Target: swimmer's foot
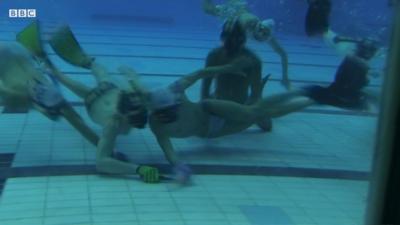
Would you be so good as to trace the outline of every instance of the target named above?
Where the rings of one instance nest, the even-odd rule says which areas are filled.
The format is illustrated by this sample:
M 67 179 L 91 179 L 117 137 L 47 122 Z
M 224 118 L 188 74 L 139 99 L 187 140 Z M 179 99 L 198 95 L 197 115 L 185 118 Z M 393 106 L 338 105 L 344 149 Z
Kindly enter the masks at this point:
M 40 34 L 40 23 L 37 21 L 35 21 L 31 23 L 16 35 L 16 40 L 21 44 L 35 56 L 41 59 L 45 58 L 46 57 L 46 53 L 43 49 L 43 47 Z
M 272 119 L 270 118 L 266 118 L 261 121 L 257 123 L 257 126 L 264 132 L 268 132 L 272 131 L 273 123 L 272 124 Z
M 79 43 L 76 39 L 69 26 L 63 26 L 56 30 L 56 31 L 51 37 L 49 41 L 50 45 L 57 54 L 58 55 L 67 62 L 73 65 L 80 67 L 87 68 L 87 69 L 91 68 L 94 58 L 88 56 L 81 47 Z

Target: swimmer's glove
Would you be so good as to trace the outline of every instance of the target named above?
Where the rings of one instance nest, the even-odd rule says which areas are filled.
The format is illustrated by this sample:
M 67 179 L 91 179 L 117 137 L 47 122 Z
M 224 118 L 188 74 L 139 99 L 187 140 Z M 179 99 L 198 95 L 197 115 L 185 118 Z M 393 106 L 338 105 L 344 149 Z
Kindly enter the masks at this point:
M 180 164 L 175 165 L 173 169 L 174 177 L 175 181 L 180 184 L 183 185 L 185 185 L 190 184 L 191 180 L 192 171 L 190 167 L 187 165 L 182 163 L 178 163 Z
M 158 169 L 154 167 L 146 166 L 142 165 L 138 167 L 137 172 L 137 173 L 140 177 L 145 183 L 157 183 L 160 181 L 160 177 Z

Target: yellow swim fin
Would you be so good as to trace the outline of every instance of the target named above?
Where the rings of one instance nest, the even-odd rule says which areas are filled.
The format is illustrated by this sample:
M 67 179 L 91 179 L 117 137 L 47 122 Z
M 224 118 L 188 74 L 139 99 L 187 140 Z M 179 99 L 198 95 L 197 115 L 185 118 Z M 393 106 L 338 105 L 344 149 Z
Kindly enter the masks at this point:
M 49 42 L 54 51 L 63 59 L 67 62 L 73 65 L 80 67 L 86 68 L 90 68 L 93 60 L 93 58 L 89 57 L 83 50 L 76 39 L 69 26 L 66 25 L 59 28 L 50 38 Z
M 46 53 L 44 52 L 40 36 L 40 25 L 38 21 L 34 21 L 26 27 L 20 32 L 16 35 L 16 40 L 32 53 L 34 55 L 37 57 L 41 58 L 45 58 L 46 57 Z

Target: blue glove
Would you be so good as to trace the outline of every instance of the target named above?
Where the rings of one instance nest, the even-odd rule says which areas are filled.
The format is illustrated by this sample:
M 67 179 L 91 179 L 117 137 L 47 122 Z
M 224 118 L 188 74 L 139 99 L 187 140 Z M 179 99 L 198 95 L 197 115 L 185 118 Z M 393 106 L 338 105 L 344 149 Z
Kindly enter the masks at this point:
M 175 180 L 180 184 L 184 185 L 190 183 L 191 179 L 192 171 L 189 166 L 185 165 L 187 164 L 180 163 L 174 166 L 176 167 L 173 168 L 174 176 Z

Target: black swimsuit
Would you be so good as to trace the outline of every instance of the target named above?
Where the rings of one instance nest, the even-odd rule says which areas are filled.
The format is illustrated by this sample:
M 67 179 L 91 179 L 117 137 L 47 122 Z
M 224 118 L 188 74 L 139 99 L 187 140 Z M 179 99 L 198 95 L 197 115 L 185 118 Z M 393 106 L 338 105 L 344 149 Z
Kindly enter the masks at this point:
M 367 64 L 359 59 L 353 57 L 347 56 L 343 61 L 339 67 L 336 73 L 335 79 L 333 83 L 327 87 L 315 86 L 311 86 L 304 88 L 307 92 L 306 95 L 320 104 L 324 104 L 331 105 L 339 107 L 355 109 L 364 109 L 366 106 L 366 98 L 364 93 L 362 90 L 369 82 L 367 76 L 369 68 Z

